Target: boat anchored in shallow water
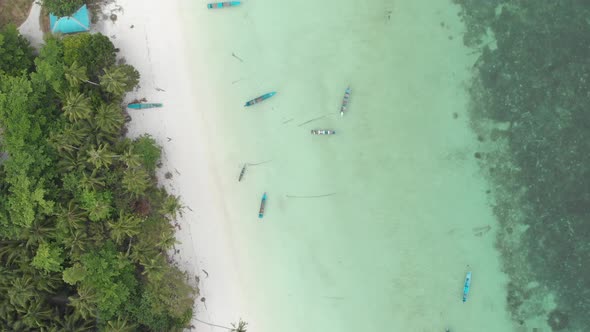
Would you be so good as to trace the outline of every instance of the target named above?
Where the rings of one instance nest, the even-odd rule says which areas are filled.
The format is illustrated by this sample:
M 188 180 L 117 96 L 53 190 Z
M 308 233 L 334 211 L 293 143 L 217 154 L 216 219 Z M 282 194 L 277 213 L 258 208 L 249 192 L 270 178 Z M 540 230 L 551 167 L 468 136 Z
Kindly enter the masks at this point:
M 270 98 L 276 94 L 277 93 L 273 91 L 260 96 L 245 103 L 247 104 L 243 105 L 246 107 L 251 106 L 255 104 L 259 103 L 265 100 Z
M 259 212 L 259 218 L 263 218 L 265 209 L 265 205 L 267 197 L 267 193 L 265 192 L 262 197 Z
M 242 3 L 239 1 L 227 1 L 223 2 L 211 3 L 207 4 L 207 6 L 209 9 L 213 9 L 220 8 L 231 7 L 240 5 Z
M 320 129 L 314 129 L 316 130 L 311 130 L 311 134 L 316 135 L 332 135 L 336 133 L 334 130 Z
M 463 298 L 464 299 L 462 299 L 464 303 L 467 301 L 468 295 L 470 289 L 470 285 L 472 276 L 472 272 L 470 271 L 468 272 L 467 272 L 464 285 Z
M 351 91 L 350 87 L 346 87 L 348 88 L 345 91 L 344 98 L 343 96 L 342 104 L 340 112 L 341 116 L 342 117 L 347 110 L 347 108 L 350 98 Z
M 127 105 L 128 108 L 135 109 L 143 109 L 156 108 L 160 108 L 164 105 L 161 103 L 131 103 Z

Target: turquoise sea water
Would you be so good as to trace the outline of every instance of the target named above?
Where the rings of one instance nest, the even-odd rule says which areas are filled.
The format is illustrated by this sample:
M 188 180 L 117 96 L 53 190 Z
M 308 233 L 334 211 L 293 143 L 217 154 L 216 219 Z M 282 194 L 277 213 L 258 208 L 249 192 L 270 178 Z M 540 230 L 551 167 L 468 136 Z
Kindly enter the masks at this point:
M 445 331 L 512 331 L 506 307 L 505 275 L 501 271 L 493 240 L 497 225 L 491 211 L 489 189 L 479 170 L 475 155 L 480 144 L 468 125 L 466 88 L 476 56 L 462 44 L 463 26 L 457 15 L 459 8 L 446 1 L 417 1 L 315 2 L 248 1 L 235 8 L 207 10 L 205 2 L 184 2 L 184 20 L 192 39 L 186 47 L 198 62 L 192 69 L 195 80 L 207 81 L 203 104 L 211 107 L 200 110 L 209 128 L 208 136 L 220 148 L 212 154 L 218 183 L 223 193 L 227 219 L 237 256 L 239 277 L 248 305 L 241 314 L 253 331 Z M 466 304 L 461 301 L 465 272 L 473 271 L 472 291 Z M 348 112 L 341 118 L 338 111 L 345 90 L 348 85 L 353 89 Z M 247 109 L 243 103 L 269 91 L 278 91 L 275 97 Z M 265 218 L 257 219 L 262 192 L 268 192 Z M 242 182 L 236 181 L 243 163 L 271 162 L 249 167 Z M 310 129 L 336 129 L 334 136 L 312 136 Z

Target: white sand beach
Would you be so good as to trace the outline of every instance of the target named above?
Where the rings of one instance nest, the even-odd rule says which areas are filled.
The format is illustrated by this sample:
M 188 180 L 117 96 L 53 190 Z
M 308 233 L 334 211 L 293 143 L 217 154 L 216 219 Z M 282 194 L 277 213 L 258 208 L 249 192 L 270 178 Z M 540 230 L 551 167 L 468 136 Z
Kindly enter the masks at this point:
M 178 222 L 177 238 L 181 244 L 176 245 L 177 252 L 173 257 L 190 275 L 198 277 L 199 297 L 196 302 L 195 318 L 220 325 L 227 326 L 248 315 L 243 310 L 241 288 L 238 281 L 232 239 L 224 223 L 226 219 L 222 196 L 216 181 L 216 171 L 209 153 L 218 146 L 211 136 L 203 112 L 211 109 L 211 105 L 202 102 L 201 95 L 207 92 L 206 79 L 192 77 L 189 62 L 204 63 L 198 59 L 187 57 L 186 40 L 190 37 L 185 30 L 180 18 L 181 8 L 178 0 L 163 2 L 154 0 L 142 1 L 118 0 L 105 7 L 106 18 L 114 13 L 117 17 L 115 22 L 103 18 L 92 28 L 110 37 L 115 46 L 120 49 L 119 57 L 135 67 L 141 73 L 140 88 L 126 96 L 128 100 L 145 98 L 150 102 L 164 103 L 164 107 L 157 110 L 130 111 L 129 135 L 132 137 L 146 133 L 152 135 L 163 148 L 162 166 L 159 170 L 160 181 L 170 193 L 179 196 L 186 207 Z M 219 329 L 194 321 L 193 325 L 200 331 L 218 331 Z M 174 177 L 168 181 L 163 175 L 169 171 Z

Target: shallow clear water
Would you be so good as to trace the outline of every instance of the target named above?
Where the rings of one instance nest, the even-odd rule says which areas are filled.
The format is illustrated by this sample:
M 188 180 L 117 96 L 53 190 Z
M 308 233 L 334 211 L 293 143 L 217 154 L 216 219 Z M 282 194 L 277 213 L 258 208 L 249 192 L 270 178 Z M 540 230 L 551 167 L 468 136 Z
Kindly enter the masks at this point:
M 240 281 L 248 305 L 241 314 L 254 331 L 444 331 L 445 326 L 457 331 L 509 331 L 513 328 L 505 310 L 505 276 L 501 273 L 494 241 L 495 224 L 484 182 L 474 157 L 479 143 L 468 125 L 466 86 L 476 56 L 461 43 L 463 27 L 457 15 L 459 8 L 445 1 L 430 1 L 304 2 L 260 1 L 249 1 L 236 8 L 207 10 L 204 3 L 185 3 L 185 23 L 194 38 L 187 47 L 196 59 L 207 59 L 207 63 L 195 63 L 193 70 L 196 79 L 208 81 L 205 104 L 213 107 L 199 110 L 208 124 L 210 139 L 221 148 L 214 153 L 213 161 L 224 197 L 226 216 L 226 223 L 233 239 Z M 465 272 L 473 271 L 472 290 L 467 304 L 461 301 Z M 341 118 L 338 110 L 347 85 L 353 89 L 348 112 Z M 253 107 L 243 108 L 245 102 L 271 90 L 278 95 Z M 268 192 L 265 218 L 257 219 L 261 193 Z M 242 164 L 266 161 L 270 163 L 249 167 L 242 182 L 237 181 Z M 310 129 L 336 129 L 334 136 L 312 136 Z

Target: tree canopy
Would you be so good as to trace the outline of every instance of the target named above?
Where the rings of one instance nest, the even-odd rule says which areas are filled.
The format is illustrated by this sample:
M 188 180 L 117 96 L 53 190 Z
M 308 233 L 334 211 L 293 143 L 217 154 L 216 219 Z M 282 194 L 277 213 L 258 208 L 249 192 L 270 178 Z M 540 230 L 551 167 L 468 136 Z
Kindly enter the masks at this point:
M 107 37 L 99 34 L 82 34 L 63 38 L 49 37 L 37 56 L 33 57 L 28 45 L 12 26 L 0 32 L 0 58 L 11 62 L 0 61 L 0 145 L 2 153 L 0 160 L 0 286 L 7 294 L 0 297 L 0 330 L 131 331 L 171 331 L 185 327 L 191 319 L 195 291 L 187 282 L 187 276 L 170 262 L 167 252 L 175 243 L 172 219 L 181 207 L 178 199 L 157 186 L 155 172 L 162 150 L 148 134 L 135 139 L 125 138 L 125 111 L 120 105 L 124 93 L 132 90 L 138 84 L 139 74 L 131 65 L 116 65 L 114 47 Z
M 49 12 L 59 17 L 69 16 L 75 13 L 85 2 L 85 0 L 43 0 L 42 3 L 43 7 Z
M 0 73 L 5 73 L 9 75 L 17 75 L 21 72 L 31 70 L 33 66 L 33 56 L 32 49 L 29 42 L 24 37 L 20 35 L 15 25 L 9 24 L 0 30 Z
M 93 34 L 87 33 L 79 34 L 69 35 L 63 38 L 63 58 L 65 65 L 70 66 L 75 63 L 78 65 L 86 68 L 88 77 L 94 79 L 101 75 L 110 68 L 116 64 L 116 52 L 114 46 L 107 36 L 97 33 Z

